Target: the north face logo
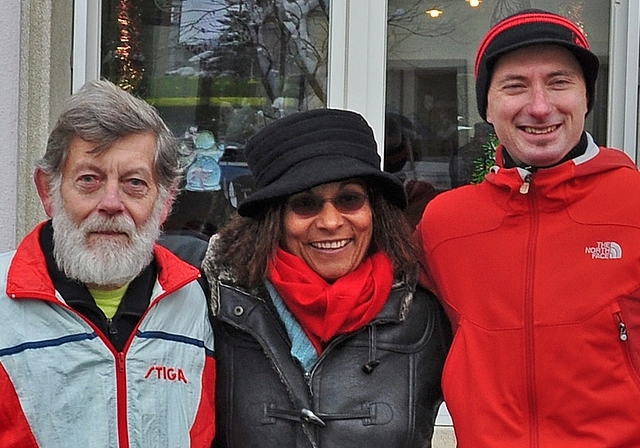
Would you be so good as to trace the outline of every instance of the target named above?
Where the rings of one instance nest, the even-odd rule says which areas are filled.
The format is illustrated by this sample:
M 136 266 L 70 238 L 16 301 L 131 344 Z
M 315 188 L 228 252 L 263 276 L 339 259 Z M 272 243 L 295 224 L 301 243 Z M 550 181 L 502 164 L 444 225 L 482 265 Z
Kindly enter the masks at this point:
M 597 246 L 585 248 L 585 253 L 592 255 L 592 259 L 618 259 L 622 258 L 622 248 L 618 243 L 614 242 L 597 242 Z
M 184 372 L 181 368 L 177 368 L 157 365 L 151 365 L 144 377 L 145 379 L 154 378 L 159 380 L 176 381 L 180 381 L 188 385 L 188 381 Z

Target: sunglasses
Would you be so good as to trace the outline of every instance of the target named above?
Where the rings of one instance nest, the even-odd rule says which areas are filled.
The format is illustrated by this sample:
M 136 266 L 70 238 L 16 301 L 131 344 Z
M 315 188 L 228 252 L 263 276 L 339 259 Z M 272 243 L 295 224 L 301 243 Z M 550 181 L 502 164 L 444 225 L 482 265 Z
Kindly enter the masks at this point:
M 334 197 L 326 199 L 312 193 L 302 193 L 292 197 L 287 202 L 287 206 L 297 215 L 304 217 L 311 217 L 320 213 L 324 206 L 325 202 L 331 202 L 336 209 L 342 213 L 352 213 L 357 211 L 363 207 L 367 201 L 368 196 L 362 193 L 345 191 L 340 193 Z

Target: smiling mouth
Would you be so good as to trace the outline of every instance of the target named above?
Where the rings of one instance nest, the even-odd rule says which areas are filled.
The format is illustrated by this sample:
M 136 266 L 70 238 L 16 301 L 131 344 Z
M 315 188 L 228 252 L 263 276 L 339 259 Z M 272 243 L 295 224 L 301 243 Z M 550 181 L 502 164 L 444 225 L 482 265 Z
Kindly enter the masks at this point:
M 552 125 L 544 128 L 538 128 L 524 126 L 519 128 L 527 133 L 531 134 L 542 135 L 550 133 L 556 130 L 560 126 L 556 125 Z
M 309 244 L 316 249 L 331 250 L 339 249 L 346 246 L 352 239 L 344 239 L 344 240 L 325 242 L 315 242 Z

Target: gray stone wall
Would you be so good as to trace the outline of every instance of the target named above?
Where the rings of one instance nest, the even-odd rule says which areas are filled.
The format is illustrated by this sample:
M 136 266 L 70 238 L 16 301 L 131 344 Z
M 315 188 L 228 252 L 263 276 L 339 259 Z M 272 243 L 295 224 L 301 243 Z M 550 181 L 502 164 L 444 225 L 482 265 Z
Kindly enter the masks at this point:
M 16 184 L 17 174 L 18 128 L 18 108 L 20 52 L 20 0 L 4 0 L 0 19 L 0 61 L 2 61 L 2 69 L 0 73 L 0 132 L 2 139 L 0 147 L 0 211 L 0 252 L 10 249 L 14 246 L 16 229 L 15 224 L 15 213 L 17 205 L 17 188 Z
M 23 0 L 20 4 L 17 36 L 19 36 L 19 69 L 17 83 L 18 109 L 14 112 L 17 119 L 17 142 L 13 143 L 15 171 L 11 177 L 14 185 L 16 202 L 13 213 L 9 213 L 1 218 L 2 232 L 0 242 L 1 250 L 10 249 L 39 222 L 46 218 L 38 197 L 33 180 L 33 169 L 35 161 L 43 154 L 49 130 L 60 108 L 62 101 L 71 94 L 71 67 L 73 0 Z M 13 228 L 9 221 L 13 218 Z M 4 52 L 5 41 L 1 46 Z M 7 168 L 2 164 L 2 170 Z

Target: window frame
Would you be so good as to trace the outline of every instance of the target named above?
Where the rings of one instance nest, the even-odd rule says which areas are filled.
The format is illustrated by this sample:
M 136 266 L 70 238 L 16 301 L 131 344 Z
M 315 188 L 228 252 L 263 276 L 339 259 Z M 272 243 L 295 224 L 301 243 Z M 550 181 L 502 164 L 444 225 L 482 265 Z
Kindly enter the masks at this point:
M 607 145 L 613 147 L 622 149 L 638 164 L 639 145 L 638 136 L 638 109 L 640 34 L 640 5 L 637 1 L 621 0 L 611 0 L 610 43 L 609 91 Z

